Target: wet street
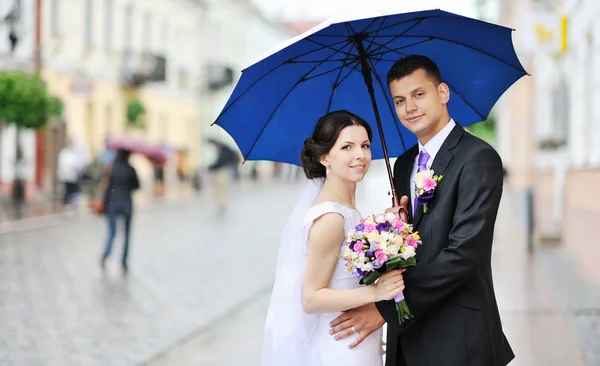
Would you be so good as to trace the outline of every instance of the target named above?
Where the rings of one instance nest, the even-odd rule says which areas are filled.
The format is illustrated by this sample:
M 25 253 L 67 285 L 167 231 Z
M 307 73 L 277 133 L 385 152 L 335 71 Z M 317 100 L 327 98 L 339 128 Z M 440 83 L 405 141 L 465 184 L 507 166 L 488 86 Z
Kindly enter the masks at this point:
M 6 226 L 0 235 L 0 365 L 15 366 L 125 365 L 170 366 L 200 365 L 204 366 L 259 365 L 264 320 L 273 278 L 279 234 L 302 184 L 277 182 L 237 187 L 232 195 L 231 212 L 224 218 L 215 217 L 213 203 L 207 190 L 197 197 L 147 205 L 135 211 L 129 276 L 123 277 L 120 272 L 121 240 L 118 236 L 105 274 L 100 270 L 99 261 L 106 228 L 103 218 L 94 216 L 45 219 L 12 233 Z M 532 254 L 528 255 L 523 229 L 521 200 L 518 194 L 506 191 L 498 218 L 494 254 L 494 279 L 505 332 L 517 356 L 510 365 L 522 366 L 555 365 L 600 365 L 600 285 L 583 276 L 567 252 L 559 245 L 551 247 L 538 246 Z M 358 206 L 363 214 L 387 207 L 385 170 L 378 163 L 360 189 Z

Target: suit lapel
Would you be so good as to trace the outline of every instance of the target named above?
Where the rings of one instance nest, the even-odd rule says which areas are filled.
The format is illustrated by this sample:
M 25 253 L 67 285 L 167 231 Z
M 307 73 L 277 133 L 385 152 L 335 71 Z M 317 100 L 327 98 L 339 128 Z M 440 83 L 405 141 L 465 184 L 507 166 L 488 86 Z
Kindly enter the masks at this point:
M 451 151 L 459 142 L 464 132 L 464 128 L 457 123 L 444 142 L 436 155 L 431 167 L 435 175 L 443 175 L 453 158 L 453 155 Z M 423 207 L 421 204 L 415 213 L 414 226 L 415 230 L 419 225 L 424 216 L 423 211 Z M 432 209 L 431 204 L 428 210 Z M 443 180 L 439 183 L 443 185 Z

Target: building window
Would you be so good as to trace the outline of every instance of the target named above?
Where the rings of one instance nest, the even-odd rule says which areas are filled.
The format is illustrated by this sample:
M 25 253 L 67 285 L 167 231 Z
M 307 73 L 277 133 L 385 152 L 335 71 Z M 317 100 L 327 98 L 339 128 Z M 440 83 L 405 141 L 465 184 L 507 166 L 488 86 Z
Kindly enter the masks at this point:
M 114 4 L 113 0 L 105 0 L 105 52 L 111 52 L 113 45 L 113 28 L 114 8 Z
M 61 35 L 60 18 L 61 3 L 60 0 L 51 0 L 51 4 L 50 15 L 51 18 L 50 23 L 50 31 L 52 36 L 57 36 Z
M 189 80 L 187 71 L 182 67 L 181 66 L 178 70 L 178 88 L 182 90 L 184 90 L 188 89 L 189 85 Z
M 168 47 L 169 35 L 169 24 L 167 20 L 162 21 L 161 32 L 160 36 L 161 40 L 161 46 L 162 50 L 166 56 Z
M 147 52 L 153 51 L 152 50 L 153 25 L 152 23 L 153 19 L 151 13 L 145 13 L 143 20 L 143 33 L 142 37 L 143 37 L 142 51 Z
M 86 0 L 85 7 L 85 45 L 88 50 L 92 48 L 93 44 L 93 15 L 92 17 L 93 9 L 93 0 Z
M 132 51 L 133 31 L 133 9 L 132 5 L 128 5 L 125 9 L 125 13 L 124 36 L 124 47 L 125 51 Z

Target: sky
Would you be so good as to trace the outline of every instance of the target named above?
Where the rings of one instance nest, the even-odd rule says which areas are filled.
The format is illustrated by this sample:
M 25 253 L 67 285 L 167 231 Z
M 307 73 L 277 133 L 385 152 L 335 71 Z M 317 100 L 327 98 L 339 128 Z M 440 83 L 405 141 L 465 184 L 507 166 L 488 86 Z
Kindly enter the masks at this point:
M 421 10 L 429 10 L 439 8 L 443 10 L 474 18 L 477 14 L 474 6 L 475 0 L 366 0 L 251 0 L 261 8 L 267 16 L 273 17 L 285 21 L 321 21 L 335 15 L 349 10 L 360 14 L 364 13 L 369 14 L 374 11 L 395 12 L 405 12 Z

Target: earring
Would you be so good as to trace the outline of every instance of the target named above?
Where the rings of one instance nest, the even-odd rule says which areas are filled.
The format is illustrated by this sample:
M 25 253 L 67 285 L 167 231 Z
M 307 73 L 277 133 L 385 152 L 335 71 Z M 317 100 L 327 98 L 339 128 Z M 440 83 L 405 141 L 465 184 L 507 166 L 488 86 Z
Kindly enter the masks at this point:
M 326 170 L 326 175 L 330 174 L 329 173 L 329 167 L 327 167 Z

